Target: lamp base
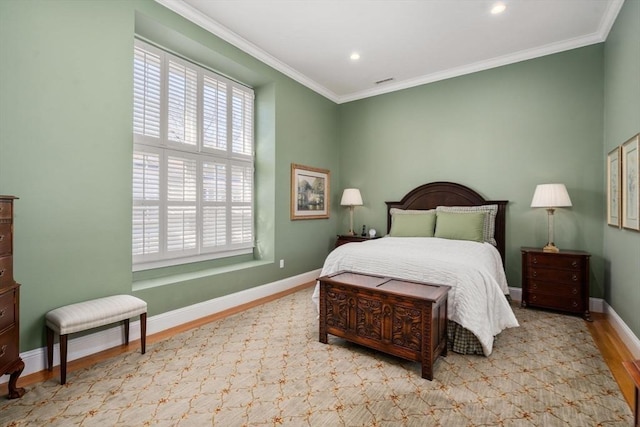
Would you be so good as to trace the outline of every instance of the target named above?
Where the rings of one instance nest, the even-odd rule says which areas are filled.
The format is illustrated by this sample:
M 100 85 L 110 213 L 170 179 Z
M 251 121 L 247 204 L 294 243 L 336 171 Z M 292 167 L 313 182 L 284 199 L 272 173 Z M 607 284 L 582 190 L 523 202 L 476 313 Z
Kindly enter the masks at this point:
M 353 230 L 351 230 L 347 232 L 346 235 L 349 236 L 354 236 L 355 234 Z
M 552 242 L 543 247 L 543 252 L 553 253 L 557 253 L 560 251 L 558 247 L 556 247 Z

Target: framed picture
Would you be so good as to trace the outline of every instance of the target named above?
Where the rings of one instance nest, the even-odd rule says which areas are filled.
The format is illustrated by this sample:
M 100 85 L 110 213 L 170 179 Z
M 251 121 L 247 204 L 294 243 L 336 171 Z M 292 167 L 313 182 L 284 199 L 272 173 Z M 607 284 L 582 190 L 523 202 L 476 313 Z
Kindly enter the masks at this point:
M 621 227 L 621 221 L 620 217 L 621 207 L 620 190 L 621 170 L 620 153 L 621 149 L 619 145 L 607 155 L 607 221 L 609 226 Z
M 329 205 L 330 189 L 329 185 L 330 177 L 330 171 L 328 170 L 310 167 L 297 164 L 291 164 L 291 220 L 308 219 L 324 219 L 329 218 Z
M 640 133 L 636 135 L 621 145 L 621 156 L 622 166 L 621 170 L 622 204 L 622 210 L 621 215 L 623 228 L 640 231 L 640 196 L 639 188 L 640 172 L 639 168 L 640 162 L 639 146 L 640 142 Z

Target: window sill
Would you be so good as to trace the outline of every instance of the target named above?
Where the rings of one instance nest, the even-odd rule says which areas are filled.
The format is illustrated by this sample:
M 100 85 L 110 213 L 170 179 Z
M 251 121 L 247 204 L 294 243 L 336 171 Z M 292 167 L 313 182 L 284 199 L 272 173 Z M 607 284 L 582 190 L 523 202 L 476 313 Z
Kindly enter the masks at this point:
M 232 265 L 205 269 L 200 271 L 185 273 L 174 274 L 164 277 L 134 281 L 132 285 L 132 290 L 135 291 L 182 283 L 188 281 L 226 273 L 254 268 L 263 266 L 273 264 L 273 260 L 255 260 Z

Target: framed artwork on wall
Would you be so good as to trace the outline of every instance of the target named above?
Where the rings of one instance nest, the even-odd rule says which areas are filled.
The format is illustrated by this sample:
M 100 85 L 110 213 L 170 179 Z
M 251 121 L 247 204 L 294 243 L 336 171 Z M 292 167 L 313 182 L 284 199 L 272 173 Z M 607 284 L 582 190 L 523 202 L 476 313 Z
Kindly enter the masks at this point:
M 607 221 L 609 226 L 621 227 L 621 221 L 620 217 L 621 207 L 620 189 L 621 171 L 620 152 L 622 147 L 618 146 L 608 154 L 607 159 Z
M 636 135 L 621 145 L 621 160 L 622 166 L 621 170 L 622 204 L 622 210 L 621 215 L 623 228 L 640 231 L 640 192 L 639 188 L 640 174 L 640 156 L 639 152 L 640 138 L 640 133 Z
M 324 219 L 329 218 L 330 178 L 330 171 L 328 170 L 310 167 L 297 164 L 291 164 L 291 220 L 308 219 Z

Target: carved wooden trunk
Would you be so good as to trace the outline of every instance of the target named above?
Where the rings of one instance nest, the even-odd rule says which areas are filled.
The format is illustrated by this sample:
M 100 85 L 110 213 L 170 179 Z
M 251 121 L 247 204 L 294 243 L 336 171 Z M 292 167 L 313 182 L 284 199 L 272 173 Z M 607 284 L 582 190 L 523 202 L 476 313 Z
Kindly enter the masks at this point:
M 319 340 L 323 343 L 328 343 L 328 333 L 355 343 L 409 360 L 421 362 L 422 367 L 422 377 L 431 380 L 433 376 L 433 364 L 440 354 L 446 357 L 447 345 L 447 302 L 448 286 L 434 285 L 391 278 L 350 272 L 341 272 L 319 278 L 320 284 L 320 311 Z

